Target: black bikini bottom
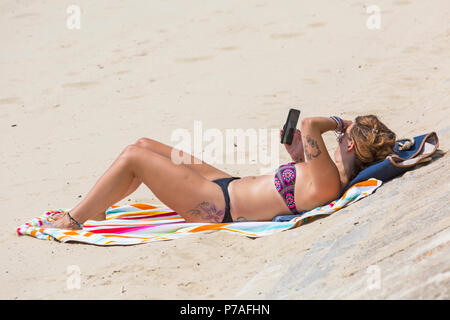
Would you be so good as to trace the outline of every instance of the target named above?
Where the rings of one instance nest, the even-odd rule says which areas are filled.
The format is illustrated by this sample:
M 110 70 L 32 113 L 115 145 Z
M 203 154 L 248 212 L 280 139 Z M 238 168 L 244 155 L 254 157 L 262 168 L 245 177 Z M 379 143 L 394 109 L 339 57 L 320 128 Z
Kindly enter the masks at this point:
M 211 182 L 213 182 L 220 186 L 224 195 L 225 201 L 225 214 L 222 223 L 230 222 L 234 222 L 233 221 L 230 211 L 230 200 L 228 190 L 228 186 L 230 182 L 236 179 L 240 179 L 240 177 L 229 177 L 231 178 L 226 178 L 218 179 Z

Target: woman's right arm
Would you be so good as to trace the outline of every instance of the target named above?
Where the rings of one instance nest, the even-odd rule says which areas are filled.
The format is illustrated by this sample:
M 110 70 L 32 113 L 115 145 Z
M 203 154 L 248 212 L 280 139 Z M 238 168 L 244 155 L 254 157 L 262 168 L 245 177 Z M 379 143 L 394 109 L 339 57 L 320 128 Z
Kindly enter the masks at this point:
M 307 166 L 311 177 L 313 193 L 327 198 L 340 192 L 340 180 L 339 173 L 336 166 L 330 156 L 325 145 L 322 135 L 325 132 L 337 129 L 336 128 L 336 123 L 333 119 L 325 117 L 310 117 L 301 119 L 301 125 L 302 137 L 306 161 Z M 323 188 L 323 186 L 327 186 L 327 188 Z

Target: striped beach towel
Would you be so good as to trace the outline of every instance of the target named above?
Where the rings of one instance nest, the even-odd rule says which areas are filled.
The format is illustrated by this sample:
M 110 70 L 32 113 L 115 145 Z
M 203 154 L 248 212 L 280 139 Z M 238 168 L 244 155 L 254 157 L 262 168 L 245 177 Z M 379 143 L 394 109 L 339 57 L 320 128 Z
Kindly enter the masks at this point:
M 63 213 L 71 209 L 52 210 L 37 218 L 33 219 L 17 228 L 17 234 L 22 235 L 28 235 L 39 239 L 52 240 L 63 242 L 79 242 L 103 246 L 116 245 L 133 245 L 157 241 L 178 239 L 191 234 L 197 234 L 216 231 L 225 231 L 239 234 L 254 238 L 268 235 L 300 226 L 308 222 L 316 216 L 331 214 L 352 203 L 371 194 L 383 183 L 379 179 L 370 179 L 354 185 L 340 198 L 324 206 L 318 207 L 286 222 L 249 222 L 227 223 L 186 223 L 182 217 L 168 207 L 146 204 L 135 204 L 120 206 L 111 206 L 106 212 L 106 220 L 100 221 L 86 220 L 83 230 L 67 230 L 52 228 L 41 228 L 42 224 L 53 221 L 52 215 L 56 213 Z

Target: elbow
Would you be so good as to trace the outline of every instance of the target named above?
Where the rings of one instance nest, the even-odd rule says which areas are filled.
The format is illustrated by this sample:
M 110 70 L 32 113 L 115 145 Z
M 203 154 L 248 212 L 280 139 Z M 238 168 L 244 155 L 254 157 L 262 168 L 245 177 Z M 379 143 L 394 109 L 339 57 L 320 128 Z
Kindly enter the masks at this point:
M 301 121 L 301 127 L 303 131 L 306 128 L 311 127 L 313 120 L 313 118 L 308 117 L 306 118 L 302 118 Z

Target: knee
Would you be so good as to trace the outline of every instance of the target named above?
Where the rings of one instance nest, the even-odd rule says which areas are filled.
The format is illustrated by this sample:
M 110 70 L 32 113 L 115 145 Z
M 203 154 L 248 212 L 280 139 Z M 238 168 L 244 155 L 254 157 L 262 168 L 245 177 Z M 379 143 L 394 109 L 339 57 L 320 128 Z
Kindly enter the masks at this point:
M 120 155 L 120 158 L 130 160 L 136 157 L 142 149 L 138 145 L 134 144 L 126 146 Z
M 139 138 L 134 144 L 134 145 L 145 148 L 151 148 L 153 146 L 154 142 L 154 140 L 148 138 L 142 137 L 143 138 Z

